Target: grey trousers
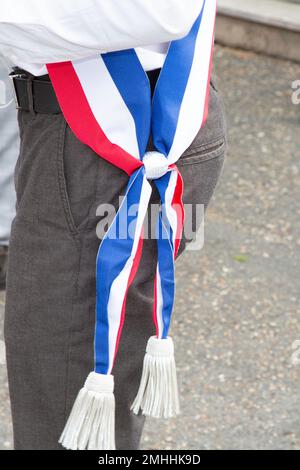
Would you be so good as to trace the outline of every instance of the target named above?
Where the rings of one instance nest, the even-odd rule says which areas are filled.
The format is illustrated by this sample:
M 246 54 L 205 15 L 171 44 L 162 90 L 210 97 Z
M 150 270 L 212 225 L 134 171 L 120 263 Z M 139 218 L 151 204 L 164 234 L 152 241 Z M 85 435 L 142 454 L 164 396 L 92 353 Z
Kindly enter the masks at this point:
M 17 213 L 12 228 L 8 274 L 5 331 L 9 383 L 14 430 L 15 450 L 55 450 L 60 448 L 58 440 L 77 394 L 93 366 L 93 339 L 95 320 L 95 263 L 99 240 L 96 235 L 96 226 L 99 220 L 95 212 L 100 203 L 110 203 L 118 206 L 120 194 L 124 193 L 128 178 L 122 171 L 106 162 L 77 140 L 67 125 L 62 115 L 43 115 L 20 111 L 19 118 L 21 141 L 21 151 L 16 169 Z M 146 240 L 140 268 L 128 296 L 125 324 L 114 369 L 116 402 L 116 449 L 138 449 L 144 424 L 144 417 L 132 415 L 130 407 L 138 389 L 147 340 L 154 332 L 152 317 L 153 287 L 156 261 L 155 241 Z M 217 92 L 211 87 L 210 113 L 206 123 L 179 163 L 185 185 L 184 203 L 208 205 L 222 170 L 226 145 L 224 116 L 221 100 Z M 181 250 L 186 246 L 184 240 Z

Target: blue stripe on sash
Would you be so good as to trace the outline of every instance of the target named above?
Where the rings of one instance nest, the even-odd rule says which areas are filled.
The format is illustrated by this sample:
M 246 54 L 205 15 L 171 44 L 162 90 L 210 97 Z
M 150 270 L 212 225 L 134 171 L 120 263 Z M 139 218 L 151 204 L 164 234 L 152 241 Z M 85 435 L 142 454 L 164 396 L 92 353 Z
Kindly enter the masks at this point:
M 131 254 L 134 242 L 132 235 L 135 231 L 137 220 L 136 214 L 132 215 L 128 215 L 128 209 L 134 205 L 139 204 L 142 190 L 144 175 L 143 169 L 139 169 L 130 178 L 125 199 L 107 233 L 101 244 L 98 252 L 96 270 L 96 288 L 97 292 L 96 313 L 95 350 L 95 372 L 102 374 L 107 374 L 109 365 L 109 330 L 108 305 L 111 287 L 115 279 L 119 276 Z M 126 232 L 120 239 L 118 236 L 118 232 L 120 221 L 122 226 L 122 220 L 127 221 Z
M 161 178 L 154 181 L 159 193 L 163 207 L 163 211 L 159 216 L 157 227 L 158 260 L 158 268 L 160 273 L 163 302 L 162 319 L 163 317 L 163 334 L 162 338 L 165 339 L 168 335 L 173 308 L 175 294 L 174 261 L 173 232 L 167 217 L 165 209 L 166 199 L 166 194 L 170 181 L 172 172 L 169 172 Z
M 152 126 L 154 144 L 157 150 L 167 156 L 172 147 L 177 128 L 180 111 L 193 63 L 197 38 L 203 15 L 205 5 L 204 1 L 201 13 L 190 32 L 185 38 L 172 42 L 163 68 L 159 77 L 153 99 Z
M 164 225 L 166 229 L 165 232 L 167 231 L 169 239 L 173 249 L 174 249 L 173 242 L 173 230 L 168 220 L 165 209 L 166 192 L 168 188 L 170 181 L 172 173 L 173 172 L 168 172 L 167 174 L 159 179 L 155 180 L 154 181 L 159 193 L 163 208 L 163 212 L 162 215 Z
M 162 339 L 166 339 L 168 335 L 170 324 L 174 303 L 175 292 L 174 267 L 174 261 L 173 250 L 166 230 L 163 221 L 163 217 L 160 213 L 158 221 L 157 228 L 158 236 L 157 234 L 158 262 L 158 267 L 160 276 L 163 301 L 162 315 L 163 323 L 163 328 Z
M 148 78 L 142 67 L 138 57 L 134 49 L 127 50 L 103 54 L 102 58 L 114 82 L 129 110 L 135 122 L 136 132 L 140 154 L 140 158 L 144 157 L 150 133 L 151 119 L 151 91 Z

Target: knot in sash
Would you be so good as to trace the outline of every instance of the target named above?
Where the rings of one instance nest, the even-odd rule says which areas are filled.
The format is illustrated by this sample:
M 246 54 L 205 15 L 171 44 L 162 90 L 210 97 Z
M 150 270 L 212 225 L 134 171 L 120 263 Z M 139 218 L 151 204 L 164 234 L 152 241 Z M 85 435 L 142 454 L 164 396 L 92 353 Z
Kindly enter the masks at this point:
M 149 180 L 155 179 L 159 179 L 167 173 L 169 169 L 169 164 L 167 159 L 162 153 L 155 151 L 147 152 L 143 158 L 143 162 L 145 170 L 146 178 Z

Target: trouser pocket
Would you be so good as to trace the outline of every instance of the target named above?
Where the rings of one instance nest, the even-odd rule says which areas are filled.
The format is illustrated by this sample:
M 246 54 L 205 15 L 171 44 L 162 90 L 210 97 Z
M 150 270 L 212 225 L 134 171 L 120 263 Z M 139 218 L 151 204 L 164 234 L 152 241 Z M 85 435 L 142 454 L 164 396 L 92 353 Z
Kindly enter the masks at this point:
M 194 240 L 203 220 L 204 214 L 210 202 L 222 173 L 227 147 L 226 124 L 223 103 L 219 93 L 211 86 L 209 114 L 206 122 L 197 135 L 192 144 L 183 155 L 178 162 L 178 167 L 182 175 L 184 183 L 184 202 L 186 210 L 186 217 L 183 240 L 181 245 L 180 252 L 184 250 L 188 242 Z
M 217 143 L 213 144 L 211 148 L 207 148 L 196 153 L 187 159 L 184 164 L 177 165 L 182 175 L 184 183 L 184 195 L 183 199 L 186 215 L 183 238 L 180 249 L 181 253 L 186 247 L 187 243 L 195 240 L 202 223 L 204 215 L 214 193 L 221 175 L 224 165 L 226 145 L 224 140 Z

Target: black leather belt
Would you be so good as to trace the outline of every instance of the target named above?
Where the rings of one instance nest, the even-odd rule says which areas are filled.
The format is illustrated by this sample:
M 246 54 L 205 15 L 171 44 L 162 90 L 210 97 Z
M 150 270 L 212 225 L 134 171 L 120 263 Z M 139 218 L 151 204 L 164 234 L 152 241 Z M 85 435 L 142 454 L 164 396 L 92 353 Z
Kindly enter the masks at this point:
M 13 73 L 9 76 L 12 80 L 15 93 L 16 108 L 43 114 L 61 114 L 61 109 L 55 94 L 52 84 L 48 75 L 45 75 L 41 77 L 34 77 L 25 71 L 18 69 L 14 69 Z M 147 73 L 150 81 L 152 92 L 153 93 L 160 70 L 158 69 Z
M 17 109 L 21 109 L 27 111 L 33 111 L 37 113 L 50 114 L 61 114 L 61 109 L 58 102 L 51 82 L 49 76 L 37 77 L 32 76 L 23 71 L 19 71 L 15 70 L 10 76 L 14 88 L 16 105 Z

